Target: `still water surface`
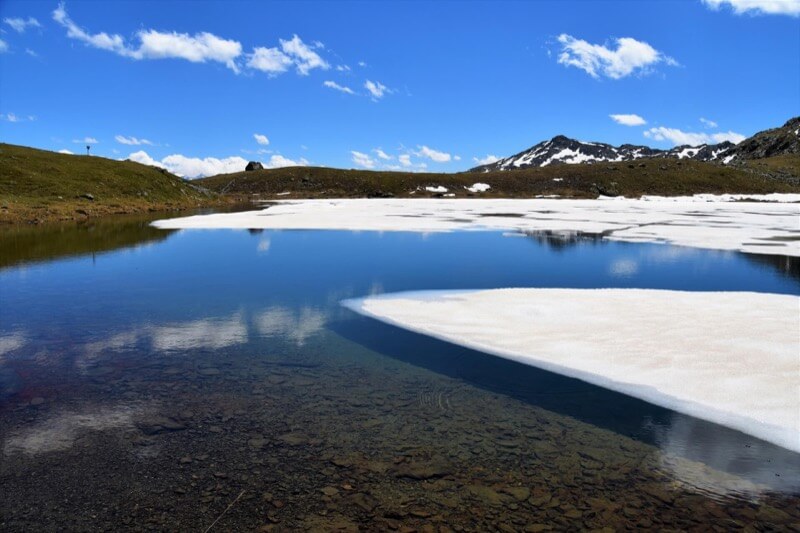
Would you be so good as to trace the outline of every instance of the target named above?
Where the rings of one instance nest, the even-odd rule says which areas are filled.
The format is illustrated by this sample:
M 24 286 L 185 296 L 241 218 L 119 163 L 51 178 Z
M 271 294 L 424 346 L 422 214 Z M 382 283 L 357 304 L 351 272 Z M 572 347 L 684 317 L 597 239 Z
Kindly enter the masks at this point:
M 0 529 L 205 529 L 217 519 L 220 530 L 384 529 L 405 526 L 435 530 L 524 530 L 645 527 L 701 529 L 712 523 L 727 529 L 752 524 L 782 527 L 800 523 L 800 456 L 740 433 L 571 379 L 441 342 L 358 316 L 338 305 L 343 298 L 406 290 L 518 287 L 632 287 L 701 291 L 736 290 L 800 294 L 798 260 L 657 245 L 610 242 L 595 239 L 479 232 L 435 234 L 319 231 L 158 231 L 139 218 L 88 226 L 0 232 Z

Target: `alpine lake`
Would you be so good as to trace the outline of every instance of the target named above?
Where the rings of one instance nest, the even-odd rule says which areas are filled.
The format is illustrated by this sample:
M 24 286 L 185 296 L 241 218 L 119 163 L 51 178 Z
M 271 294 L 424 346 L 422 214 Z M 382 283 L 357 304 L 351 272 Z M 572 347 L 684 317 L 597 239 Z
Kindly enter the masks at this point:
M 0 531 L 186 530 L 191 531 L 514 531 L 651 529 L 695 531 L 800 530 L 800 455 L 745 434 L 576 380 L 467 349 L 363 317 L 339 305 L 343 299 L 406 290 L 530 287 L 594 288 L 605 287 L 800 294 L 800 259 L 651 244 L 612 242 L 593 236 L 486 232 L 445 233 L 235 230 L 161 230 L 148 226 L 156 215 L 36 228 L 4 228 L 0 238 Z

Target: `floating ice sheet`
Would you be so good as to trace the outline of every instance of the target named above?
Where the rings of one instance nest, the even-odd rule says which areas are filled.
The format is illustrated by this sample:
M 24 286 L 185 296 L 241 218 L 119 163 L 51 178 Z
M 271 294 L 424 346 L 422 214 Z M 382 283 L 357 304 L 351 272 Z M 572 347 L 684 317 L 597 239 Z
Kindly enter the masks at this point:
M 344 301 L 344 305 L 362 314 L 433 337 L 579 379 L 741 431 L 800 453 L 800 298 L 788 295 L 735 292 L 691 292 L 631 289 L 504 289 L 475 291 L 439 291 L 391 294 Z
M 652 196 L 647 199 L 584 200 L 544 199 L 527 200 L 507 199 L 362 199 L 281 201 L 263 210 L 235 213 L 204 215 L 156 221 L 154 226 L 165 229 L 212 228 L 314 229 L 435 232 L 461 230 L 501 230 L 579 232 L 602 234 L 609 239 L 639 242 L 661 242 L 685 246 L 777 255 L 800 256 L 800 204 L 772 202 L 711 202 L 707 194 L 703 199 L 660 199 Z

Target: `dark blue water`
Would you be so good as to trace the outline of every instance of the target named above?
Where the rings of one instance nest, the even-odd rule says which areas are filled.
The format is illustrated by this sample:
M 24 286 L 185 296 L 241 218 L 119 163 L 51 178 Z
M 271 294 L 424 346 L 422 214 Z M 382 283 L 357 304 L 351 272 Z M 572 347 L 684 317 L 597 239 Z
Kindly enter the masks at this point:
M 751 291 L 800 295 L 800 282 L 796 260 L 658 245 L 611 242 L 595 239 L 479 232 L 436 234 L 316 231 L 215 231 L 177 231 L 161 241 L 87 255 L 17 263 L 0 271 L 0 434 L 7 440 L 5 458 L 16 476 L 26 468 L 11 460 L 45 461 L 53 455 L 9 446 L 32 422 L 30 408 L 41 418 L 109 398 L 133 405 L 145 396 L 175 399 L 176 404 L 197 394 L 217 395 L 216 385 L 190 375 L 166 389 L 149 372 L 171 371 L 175 365 L 211 366 L 259 381 L 251 366 L 264 360 L 281 368 L 324 372 L 345 363 L 367 391 L 404 386 L 411 380 L 440 380 L 444 389 L 462 383 L 465 402 L 502 401 L 577 424 L 654 450 L 666 465 L 674 457 L 709 467 L 763 488 L 729 486 L 694 469 L 689 477 L 681 468 L 665 467 L 670 476 L 717 500 L 763 493 L 793 495 L 800 491 L 798 456 L 748 436 L 575 380 L 437 341 L 355 315 L 338 304 L 343 299 L 377 293 L 409 290 L 520 287 L 600 288 L 605 287 L 674 289 L 696 291 Z M 448 406 L 448 395 L 435 392 L 419 401 Z M 338 391 L 320 392 L 320 405 Z M 247 401 L 249 388 L 234 394 Z M 331 370 L 331 384 L 342 377 Z

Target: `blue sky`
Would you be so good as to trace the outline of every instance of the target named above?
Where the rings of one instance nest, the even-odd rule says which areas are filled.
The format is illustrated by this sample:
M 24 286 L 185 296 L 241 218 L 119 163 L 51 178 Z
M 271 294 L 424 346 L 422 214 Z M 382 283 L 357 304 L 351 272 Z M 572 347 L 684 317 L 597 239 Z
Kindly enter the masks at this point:
M 800 0 L 746 0 L 498 2 L 282 2 L 19 2 L 4 0 L 0 5 L 0 139 L 10 143 L 83 153 L 88 138 L 94 154 L 158 164 L 187 176 L 236 170 L 243 160 L 257 159 L 272 167 L 294 163 L 356 168 L 460 171 L 490 156 L 505 157 L 560 133 L 587 141 L 645 144 L 665 148 L 676 144 L 737 139 L 785 122 L 800 111 Z

